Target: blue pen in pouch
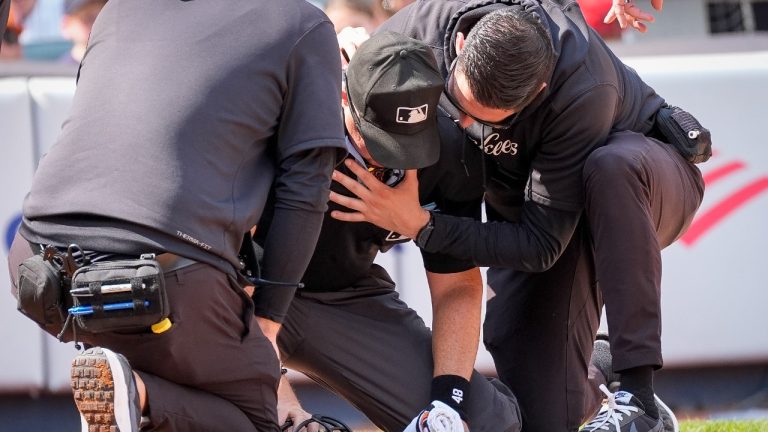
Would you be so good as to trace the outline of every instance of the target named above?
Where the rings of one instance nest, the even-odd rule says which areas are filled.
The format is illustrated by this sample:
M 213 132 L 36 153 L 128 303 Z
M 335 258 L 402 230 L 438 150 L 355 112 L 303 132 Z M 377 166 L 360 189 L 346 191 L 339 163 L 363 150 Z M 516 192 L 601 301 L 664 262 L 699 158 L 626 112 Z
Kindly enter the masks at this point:
M 120 302 L 118 303 L 108 303 L 103 305 L 104 311 L 114 311 L 119 310 L 134 309 L 135 306 L 133 302 Z M 78 316 L 85 315 L 89 315 L 94 313 L 93 307 L 89 305 L 82 305 L 69 308 L 68 311 L 71 315 Z M 144 308 L 149 307 L 150 303 L 149 301 L 144 301 Z

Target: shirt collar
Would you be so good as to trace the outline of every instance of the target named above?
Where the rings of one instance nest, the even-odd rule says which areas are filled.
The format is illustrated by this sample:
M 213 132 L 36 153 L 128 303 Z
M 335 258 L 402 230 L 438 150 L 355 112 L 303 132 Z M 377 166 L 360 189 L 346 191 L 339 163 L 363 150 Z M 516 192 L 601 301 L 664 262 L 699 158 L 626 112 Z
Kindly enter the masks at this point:
M 357 147 L 351 141 L 348 136 L 345 136 L 345 144 L 348 151 L 350 155 L 364 167 L 368 168 L 368 165 L 360 153 Z

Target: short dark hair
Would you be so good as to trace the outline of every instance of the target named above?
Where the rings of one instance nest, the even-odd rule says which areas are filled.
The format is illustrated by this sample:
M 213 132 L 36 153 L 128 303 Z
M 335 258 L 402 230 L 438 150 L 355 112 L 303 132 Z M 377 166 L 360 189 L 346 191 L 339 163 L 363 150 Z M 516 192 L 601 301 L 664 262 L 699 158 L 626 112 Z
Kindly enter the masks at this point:
M 491 12 L 480 19 L 467 35 L 464 47 L 458 57 L 456 68 L 465 75 L 473 95 L 479 103 L 490 108 L 507 109 L 522 109 L 535 98 L 542 83 L 548 80 L 554 67 L 555 57 L 550 35 L 537 15 L 518 7 L 508 7 Z

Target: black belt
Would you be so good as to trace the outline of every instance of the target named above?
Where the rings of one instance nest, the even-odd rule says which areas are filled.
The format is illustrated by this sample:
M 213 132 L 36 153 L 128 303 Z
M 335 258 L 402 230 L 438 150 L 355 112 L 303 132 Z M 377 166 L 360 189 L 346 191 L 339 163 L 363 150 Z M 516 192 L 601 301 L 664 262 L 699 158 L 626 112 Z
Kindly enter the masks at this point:
M 109 253 L 94 251 L 85 251 L 78 249 L 73 253 L 73 257 L 78 261 L 82 262 L 83 258 L 87 258 L 90 262 L 97 262 L 111 260 L 136 259 L 145 258 L 153 259 L 158 262 L 164 273 L 168 273 L 179 270 L 197 263 L 197 261 L 168 252 L 156 254 L 146 254 L 139 256 L 114 253 Z M 32 249 L 44 250 L 46 245 L 31 243 Z M 66 253 L 67 248 L 58 247 L 59 250 Z
M 155 260 L 157 260 L 160 266 L 165 273 L 168 273 L 179 270 L 197 263 L 197 261 L 181 256 L 172 253 L 166 252 L 155 256 Z

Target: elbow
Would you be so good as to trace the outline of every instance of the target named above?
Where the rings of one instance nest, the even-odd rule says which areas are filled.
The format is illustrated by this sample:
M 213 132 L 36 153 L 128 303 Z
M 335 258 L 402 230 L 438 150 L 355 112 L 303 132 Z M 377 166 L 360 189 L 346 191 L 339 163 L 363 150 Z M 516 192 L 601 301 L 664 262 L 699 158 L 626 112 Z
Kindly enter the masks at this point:
M 535 271 L 539 272 L 543 272 L 548 270 L 552 268 L 555 264 L 559 258 L 561 254 L 559 253 L 550 252 L 545 254 L 544 255 L 541 260 L 540 267 Z
M 328 210 L 328 206 L 329 190 L 318 188 L 312 189 L 308 188 L 304 191 L 311 191 L 299 194 L 283 193 L 275 195 L 275 200 L 274 207 L 280 209 L 322 215 Z
M 559 245 L 549 245 L 541 244 L 537 247 L 533 247 L 529 248 L 530 254 L 523 259 L 523 268 L 522 270 L 533 273 L 538 273 L 547 271 L 553 267 L 563 253 L 564 247 L 559 247 Z
M 481 304 L 484 287 L 479 268 L 473 268 L 459 273 L 440 274 L 428 272 L 428 279 L 433 307 L 454 303 L 469 304 Z

